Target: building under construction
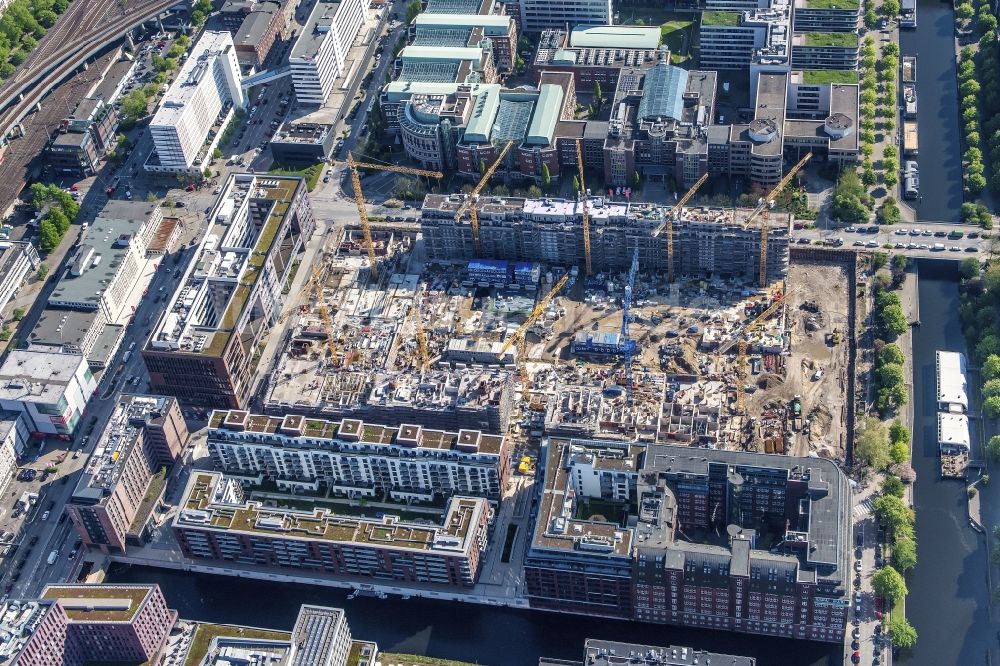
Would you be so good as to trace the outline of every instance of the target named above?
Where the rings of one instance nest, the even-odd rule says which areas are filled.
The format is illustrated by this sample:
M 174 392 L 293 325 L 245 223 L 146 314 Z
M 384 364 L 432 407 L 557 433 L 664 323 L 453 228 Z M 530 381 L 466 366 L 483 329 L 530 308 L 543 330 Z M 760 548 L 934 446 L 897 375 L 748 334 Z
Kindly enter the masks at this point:
M 550 198 L 534 199 L 492 197 L 480 199 L 478 205 L 481 245 L 480 257 L 521 261 L 536 261 L 559 265 L 584 264 L 583 201 Z M 751 282 L 758 278 L 760 269 L 762 220 L 759 216 L 748 226 L 742 222 L 751 212 L 716 208 L 684 208 L 679 220 L 673 222 L 674 270 L 676 276 L 737 278 Z M 668 258 L 666 234 L 661 229 L 671 208 L 654 204 L 634 204 L 589 196 L 587 206 L 590 224 L 592 266 L 594 271 L 622 271 L 628 268 L 635 248 L 639 248 L 640 268 L 645 272 L 666 272 Z M 464 194 L 440 195 L 426 195 L 423 205 L 421 227 L 428 259 L 438 261 L 466 261 L 474 256 L 473 234 L 467 212 L 458 221 L 454 218 L 465 200 Z M 789 228 L 786 217 L 781 215 L 781 224 L 772 222 L 768 231 L 767 254 L 767 282 L 785 279 L 788 267 Z

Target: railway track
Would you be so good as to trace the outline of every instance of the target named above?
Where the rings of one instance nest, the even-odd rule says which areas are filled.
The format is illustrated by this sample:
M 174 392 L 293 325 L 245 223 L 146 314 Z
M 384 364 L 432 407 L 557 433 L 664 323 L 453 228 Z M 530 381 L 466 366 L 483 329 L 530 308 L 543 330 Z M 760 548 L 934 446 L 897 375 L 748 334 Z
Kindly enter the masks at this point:
M 0 88 L 0 136 L 5 136 L 50 89 L 82 64 L 85 59 L 141 21 L 176 4 L 176 0 L 148 0 L 136 3 L 116 16 L 109 18 L 108 12 L 120 7 L 119 0 L 76 0 L 69 8 L 83 7 L 72 14 L 70 8 L 61 16 L 55 27 L 46 34 L 45 44 L 39 46 L 43 53 L 23 64 L 21 69 Z M 77 33 L 77 37 L 64 41 L 59 37 Z M 58 41 L 63 41 L 61 46 L 50 48 Z M 29 61 L 32 65 L 25 69 Z

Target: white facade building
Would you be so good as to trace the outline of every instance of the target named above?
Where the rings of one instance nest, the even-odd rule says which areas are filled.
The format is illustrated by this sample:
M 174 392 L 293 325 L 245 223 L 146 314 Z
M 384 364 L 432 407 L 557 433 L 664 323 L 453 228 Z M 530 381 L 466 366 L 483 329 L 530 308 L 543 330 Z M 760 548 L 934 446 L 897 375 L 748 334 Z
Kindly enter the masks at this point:
M 317 490 L 322 484 L 335 491 L 353 496 L 374 496 L 379 489 L 389 491 L 398 499 L 429 499 L 437 493 L 447 496 L 456 493 L 499 499 L 506 484 L 509 467 L 509 443 L 506 437 L 473 430 L 450 432 L 409 425 L 386 427 L 351 419 L 335 422 L 303 419 L 299 416 L 274 417 L 251 415 L 244 411 L 215 411 L 210 418 L 207 445 L 216 467 L 229 473 L 263 477 L 276 481 L 280 488 Z
M 289 55 L 294 90 L 299 104 L 322 105 L 329 95 L 336 80 L 346 74 L 346 58 L 350 48 L 367 19 L 368 3 L 361 0 L 319 0 L 314 6 L 307 22 Z
M 215 127 L 217 141 L 233 107 L 243 104 L 240 70 L 231 33 L 207 31 L 197 42 L 175 81 L 168 90 L 150 124 L 150 128 L 156 151 L 145 166 L 147 171 L 174 173 L 201 170 L 202 163 L 210 156 L 216 142 L 204 143 L 210 132 Z
M 939 410 L 955 413 L 967 413 L 969 404 L 968 399 L 967 364 L 965 356 L 958 352 L 936 351 L 936 391 Z
M 71 436 L 81 420 L 89 400 L 96 390 L 97 385 L 86 359 L 82 354 L 66 353 L 42 349 L 31 348 L 11 351 L 0 369 L 0 409 L 21 413 L 27 427 L 34 434 Z
M 23 451 L 29 435 L 23 419 L 19 413 L 13 412 L 0 412 L 0 494 L 5 494 L 17 471 L 17 458 Z
M 612 4 L 610 0 L 581 0 L 575 1 L 555 0 L 520 0 L 521 32 L 539 32 L 547 28 L 564 28 L 568 25 L 611 25 L 613 16 Z
M 937 428 L 939 447 L 942 452 L 949 453 L 969 453 L 971 446 L 971 440 L 969 426 L 969 420 L 966 415 L 946 412 L 938 412 L 937 419 Z
M 28 242 L 0 242 L 0 310 L 2 310 L 15 295 L 29 274 L 35 271 L 40 263 L 39 255 L 32 244 Z

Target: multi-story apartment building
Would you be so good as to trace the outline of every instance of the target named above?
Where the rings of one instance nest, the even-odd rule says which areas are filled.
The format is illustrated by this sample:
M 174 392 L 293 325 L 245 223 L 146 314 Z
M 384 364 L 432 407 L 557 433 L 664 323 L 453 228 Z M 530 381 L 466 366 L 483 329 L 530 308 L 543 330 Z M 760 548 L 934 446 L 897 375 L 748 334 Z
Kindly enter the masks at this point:
M 319 106 L 325 103 L 336 79 L 346 74 L 346 57 L 353 42 L 366 20 L 369 3 L 362 0 L 318 0 L 313 7 L 308 19 L 289 54 L 289 61 L 296 98 L 300 104 Z
M 23 419 L 19 413 L 0 411 L 0 494 L 5 494 L 17 471 L 17 461 L 24 449 L 30 435 Z
M 213 412 L 209 421 L 208 448 L 217 468 L 231 473 L 266 477 L 286 489 L 314 491 L 321 488 L 358 497 L 387 492 L 395 499 L 427 500 L 459 494 L 499 500 L 509 477 L 510 444 L 506 436 L 488 434 L 475 430 L 449 432 L 410 425 L 390 428 L 349 418 L 336 422 L 309 419 L 295 415 L 280 417 L 258 416 L 235 410 Z
M 209 216 L 208 231 L 191 257 L 177 291 L 170 297 L 142 352 L 153 392 L 172 395 L 184 402 L 223 408 L 239 408 L 245 404 L 258 359 L 257 347 L 281 315 L 282 292 L 297 257 L 316 226 L 305 182 L 302 178 L 232 173 L 223 187 Z
M 178 403 L 174 398 L 122 394 L 84 468 L 66 509 L 84 543 L 88 546 L 107 552 L 125 553 L 127 544 L 142 544 L 148 523 L 164 491 L 168 469 L 180 456 L 190 436 Z
M 99 166 L 99 162 L 113 146 L 115 133 L 118 127 L 119 119 L 116 109 L 101 98 L 88 97 L 80 101 L 69 117 L 63 120 L 57 132 L 53 134 L 46 149 L 47 164 L 56 172 L 71 173 L 83 176 L 92 175 Z
M 241 66 L 247 70 L 256 69 L 263 65 L 274 43 L 280 35 L 286 24 L 286 17 L 280 2 L 261 2 L 244 18 L 234 37 L 234 42 L 238 60 Z
M 513 69 L 517 53 L 518 36 L 516 23 L 512 17 L 499 14 L 464 14 L 420 13 L 410 26 L 411 43 L 416 46 L 456 46 L 463 47 L 480 42 L 483 37 L 492 43 L 492 56 L 497 68 L 504 73 L 510 73 Z
M 857 70 L 861 42 L 854 32 L 805 32 L 795 34 L 792 41 L 792 67 L 801 70 Z
M 631 663 L 647 666 L 694 666 L 698 664 L 724 666 L 756 666 L 755 658 L 723 654 L 681 646 L 665 647 L 608 640 L 586 639 L 582 661 L 570 661 L 557 659 L 541 658 L 537 666 L 615 666 Z
M 582 202 L 557 199 L 505 199 L 481 199 L 478 206 L 481 246 L 479 257 L 564 265 L 583 263 Z M 719 209 L 685 209 L 680 219 L 673 224 L 675 272 L 682 275 L 724 275 L 753 280 L 758 275 L 760 255 L 760 228 L 748 228 L 732 218 L 732 212 Z M 587 210 L 591 221 L 591 252 L 594 269 L 600 271 L 627 271 L 635 248 L 639 249 L 641 265 L 652 271 L 667 270 L 662 236 L 653 235 L 662 225 L 665 209 L 652 204 L 631 204 L 590 197 Z M 423 202 L 421 228 L 428 258 L 435 260 L 467 260 L 473 257 L 473 244 L 469 220 L 453 218 L 463 202 L 463 195 L 428 195 Z M 771 227 L 768 238 L 768 280 L 782 279 L 788 269 L 788 232 L 786 227 Z
M 84 354 L 93 369 L 104 368 L 118 349 L 131 313 L 126 311 L 130 303 L 135 304 L 152 278 L 152 273 L 143 274 L 147 250 L 163 220 L 162 210 L 157 203 L 120 200 L 109 200 L 83 235 L 68 266 L 58 275 L 46 307 L 28 337 L 33 344 L 59 347 L 66 351 Z
M 700 66 L 708 70 L 742 69 L 754 64 L 764 66 L 766 71 L 788 71 L 791 22 L 791 7 L 786 0 L 773 0 L 768 7 L 751 9 L 743 11 L 707 11 L 703 13 L 699 37 L 704 53 L 700 60 Z
M 0 368 L 0 409 L 20 413 L 29 432 L 35 434 L 69 439 L 80 423 L 89 400 L 98 387 L 84 355 L 38 347 L 10 351 Z
M 206 31 L 201 36 L 162 100 L 150 123 L 150 130 L 155 149 L 145 166 L 147 171 L 169 173 L 201 172 L 222 134 L 222 129 L 232 114 L 234 107 L 244 104 L 240 70 L 232 35 L 227 32 Z
M 611 0 L 583 0 L 576 2 L 569 2 L 562 0 L 551 2 L 543 0 L 520 0 L 519 4 L 521 31 L 528 33 L 537 33 L 547 28 L 564 27 L 568 25 L 611 25 L 614 14 Z
M 480 558 L 487 545 L 487 532 L 494 511 L 485 499 L 454 496 L 448 501 L 442 526 L 405 522 L 390 513 L 376 520 L 334 514 L 325 508 L 314 508 L 311 512 L 265 508 L 259 502 L 245 501 L 239 483 L 218 473 L 192 473 L 172 526 L 185 557 L 318 572 L 335 576 L 367 577 L 384 580 L 468 587 L 475 585 L 480 569 Z
M 157 663 L 177 618 L 176 611 L 170 610 L 159 587 L 146 585 L 68 585 L 47 586 L 38 600 L 10 600 L 0 607 L 0 657 L 19 666 L 82 666 L 95 663 Z
M 34 272 L 40 264 L 40 258 L 34 246 L 29 242 L 14 242 L 2 241 L 0 245 L 0 312 L 4 309 L 23 284 L 29 274 Z
M 829 642 L 843 641 L 849 604 L 851 529 L 850 489 L 847 479 L 832 461 L 654 444 L 642 447 L 623 442 L 549 439 L 544 443 L 540 461 L 544 467 L 534 531 L 525 559 L 526 590 L 532 606 L 587 614 Z M 763 542 L 773 546 L 768 550 L 758 549 Z
M 794 0 L 794 31 L 799 32 L 853 32 L 859 29 L 861 25 L 861 3 L 856 0 L 837 0 L 830 2 L 811 0 Z

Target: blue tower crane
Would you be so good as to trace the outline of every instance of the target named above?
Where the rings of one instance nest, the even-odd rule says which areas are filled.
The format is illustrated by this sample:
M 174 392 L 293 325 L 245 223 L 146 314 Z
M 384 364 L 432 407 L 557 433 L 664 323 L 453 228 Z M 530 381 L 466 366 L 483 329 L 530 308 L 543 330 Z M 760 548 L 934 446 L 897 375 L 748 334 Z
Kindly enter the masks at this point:
M 638 271 L 639 251 L 637 247 L 634 251 L 622 302 L 621 347 L 620 352 L 623 357 L 625 373 L 627 399 L 631 405 L 633 397 L 632 361 L 636 350 L 636 342 L 630 338 L 629 326 L 631 317 L 630 313 L 636 276 Z

